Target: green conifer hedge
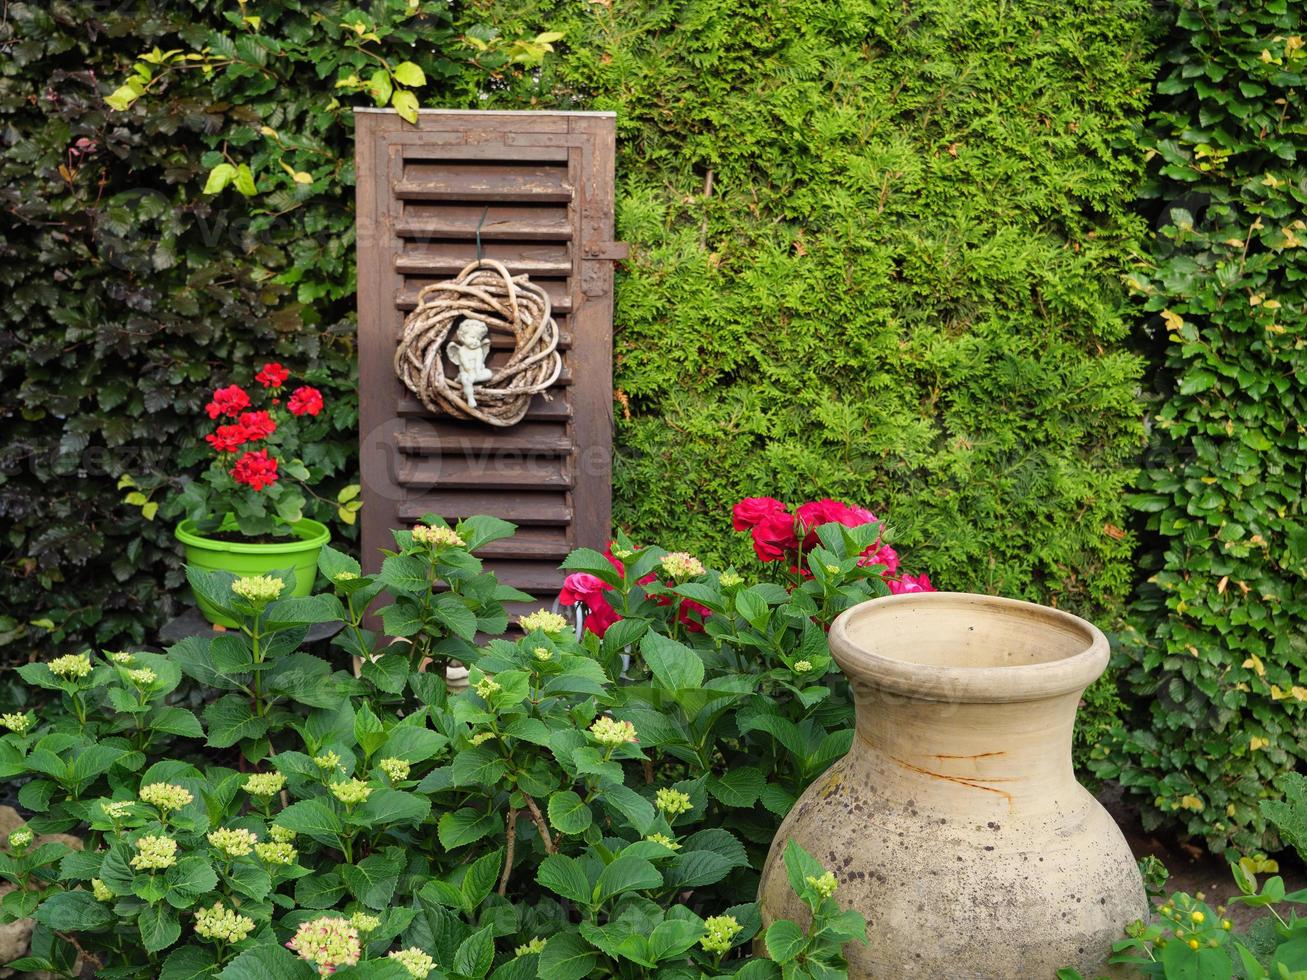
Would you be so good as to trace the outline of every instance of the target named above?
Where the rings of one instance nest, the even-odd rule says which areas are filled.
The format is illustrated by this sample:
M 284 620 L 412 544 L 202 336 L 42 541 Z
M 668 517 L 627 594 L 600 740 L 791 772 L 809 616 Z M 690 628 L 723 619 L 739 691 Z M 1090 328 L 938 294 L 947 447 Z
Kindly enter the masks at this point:
M 758 492 L 794 499 L 831 494 L 888 513 L 915 566 L 945 588 L 999 592 L 1109 617 L 1132 585 L 1133 569 L 1122 498 L 1142 444 L 1136 389 L 1141 361 L 1126 348 L 1132 322 L 1120 278 L 1139 251 L 1145 225 L 1131 212 L 1142 155 L 1136 131 L 1149 95 L 1150 24 L 1144 3 L 801 2 L 706 1 L 689 3 L 492 4 L 482 9 L 495 22 L 564 31 L 567 49 L 533 83 L 502 95 L 500 105 L 567 104 L 618 112 L 619 234 L 634 247 L 617 292 L 618 518 L 641 536 L 724 557 L 742 553 L 727 533 L 731 501 Z

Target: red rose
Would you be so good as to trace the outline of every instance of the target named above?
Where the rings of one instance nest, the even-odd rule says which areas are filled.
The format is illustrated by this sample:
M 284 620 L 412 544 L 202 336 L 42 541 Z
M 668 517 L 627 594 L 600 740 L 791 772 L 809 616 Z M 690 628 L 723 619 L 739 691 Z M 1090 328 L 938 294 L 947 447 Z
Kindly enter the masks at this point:
M 766 519 L 781 513 L 788 513 L 788 508 L 783 502 L 771 497 L 755 497 L 742 499 L 733 507 L 733 526 L 735 531 L 744 531 L 757 525 Z
M 904 574 L 896 578 L 886 578 L 885 581 L 893 595 L 936 591 L 926 574 L 915 576 Z
M 289 376 L 289 371 L 277 362 L 267 362 L 255 376 L 255 380 L 266 388 L 277 389 L 281 388 Z
M 248 440 L 248 434 L 245 428 L 239 424 L 219 425 L 214 433 L 205 436 L 206 440 L 214 450 L 220 453 L 234 452 Z
M 265 439 L 272 435 L 276 430 L 276 423 L 267 411 L 257 411 L 240 414 L 239 423 L 245 430 L 249 441 L 255 441 Z
M 609 604 L 606 600 L 600 597 L 596 597 L 596 605 L 589 607 L 589 612 L 584 621 L 584 629 L 601 638 L 605 635 L 607 629 L 622 618 Z
M 773 514 L 763 519 L 754 526 L 751 533 L 755 552 L 761 561 L 768 562 L 781 559 L 787 551 L 797 550 L 798 542 L 794 532 L 794 518 L 787 512 L 782 511 Z
M 568 575 L 565 579 L 559 598 L 560 604 L 569 606 L 579 602 L 593 609 L 597 603 L 604 601 L 601 594 L 613 587 L 596 576 L 588 573 L 579 572 Z
M 251 404 L 248 394 L 236 384 L 224 388 L 220 388 L 215 391 L 211 402 L 207 404 L 206 409 L 210 418 L 215 419 L 221 415 L 225 415 L 234 417 Z
M 316 416 L 323 408 L 323 399 L 321 393 L 316 389 L 310 386 L 301 386 L 293 392 L 288 402 L 288 407 L 292 414 L 299 416 L 306 414 Z
M 246 451 L 237 461 L 230 474 L 237 482 L 245 484 L 258 492 L 278 480 L 277 459 L 269 457 L 267 450 Z

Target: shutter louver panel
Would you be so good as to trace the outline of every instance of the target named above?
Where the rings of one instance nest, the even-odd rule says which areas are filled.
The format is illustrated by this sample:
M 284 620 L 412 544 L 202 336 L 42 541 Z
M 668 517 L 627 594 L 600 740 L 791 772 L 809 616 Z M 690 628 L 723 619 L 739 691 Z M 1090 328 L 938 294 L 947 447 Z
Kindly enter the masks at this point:
M 511 585 L 550 601 L 562 583 L 558 562 L 577 546 L 604 548 L 609 532 L 611 481 L 611 341 L 614 118 L 609 114 L 423 111 L 414 127 L 385 111 L 359 110 L 356 114 L 358 221 L 360 443 L 363 486 L 362 549 L 366 567 L 378 567 L 381 548 L 392 546 L 391 529 L 409 526 L 429 512 L 453 521 L 479 513 L 493 514 L 520 525 L 518 536 L 483 548 L 486 565 Z M 432 413 L 393 376 L 396 340 L 423 287 L 452 277 L 476 257 L 478 226 L 483 256 L 529 277 L 549 294 L 559 328 L 563 373 L 547 394 L 535 396 L 523 422 L 504 429 Z M 512 338 L 493 334 L 489 367 L 502 365 L 512 353 Z

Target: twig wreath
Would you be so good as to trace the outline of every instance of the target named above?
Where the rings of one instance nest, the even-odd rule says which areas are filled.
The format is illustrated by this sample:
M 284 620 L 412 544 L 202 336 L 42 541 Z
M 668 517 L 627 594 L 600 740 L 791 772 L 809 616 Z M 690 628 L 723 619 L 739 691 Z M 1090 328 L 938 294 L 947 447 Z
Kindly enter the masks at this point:
M 406 317 L 394 360 L 396 375 L 429 411 L 479 420 L 498 427 L 514 426 L 525 416 L 533 396 L 547 391 L 561 374 L 562 362 L 557 350 L 559 335 L 548 294 L 525 274 L 514 276 L 499 262 L 485 258 L 468 263 L 454 279 L 426 286 L 420 291 L 416 308 Z M 489 346 L 489 332 L 511 333 L 516 345 L 507 363 L 491 370 L 483 362 Z M 448 353 L 458 369 L 456 377 L 446 375 L 444 353 Z

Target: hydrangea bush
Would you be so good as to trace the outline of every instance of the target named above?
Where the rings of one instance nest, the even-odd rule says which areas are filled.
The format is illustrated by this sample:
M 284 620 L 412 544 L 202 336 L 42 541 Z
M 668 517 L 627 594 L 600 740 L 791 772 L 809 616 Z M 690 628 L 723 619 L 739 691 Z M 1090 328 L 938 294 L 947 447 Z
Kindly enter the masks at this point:
M 0 875 L 18 886 L 0 902 L 4 919 L 35 916 L 31 954 L 13 965 L 71 975 L 79 961 L 104 978 L 416 977 L 578 980 L 583 977 L 833 977 L 843 975 L 843 945 L 866 937 L 862 918 L 837 906 L 837 876 L 795 847 L 785 855 L 792 883 L 810 911 L 807 921 L 763 924 L 754 901 L 760 866 L 781 818 L 809 782 L 849 748 L 852 716 L 850 696 L 829 655 L 824 625 L 855 602 L 889 593 L 878 522 L 812 526 L 799 564 L 717 571 L 693 557 L 616 539 L 608 556 L 582 548 L 564 562 L 573 583 L 592 576 L 615 618 L 580 635 L 566 617 L 545 609 L 522 617 L 511 632 L 503 603 L 528 599 L 484 570 L 474 552 L 514 528 L 480 516 L 450 528 L 433 518 L 400 532 L 375 576 L 342 552 L 324 548 L 319 568 L 331 591 L 292 598 L 290 572 L 253 580 L 189 569 L 193 590 L 241 623 L 239 631 L 181 641 L 164 654 L 80 652 L 20 668 L 23 680 L 49 697 L 36 710 L 4 716 L 0 771 L 26 780 L 18 796 L 33 833 L 73 831 L 85 837 L 85 850 L 13 840 L 0 859 Z M 340 622 L 335 646 L 362 661 L 358 676 L 300 648 L 310 624 Z M 455 658 L 469 667 L 468 689 L 452 693 L 442 667 Z

